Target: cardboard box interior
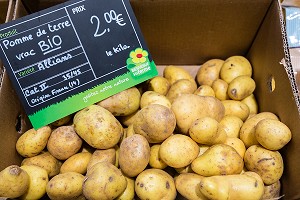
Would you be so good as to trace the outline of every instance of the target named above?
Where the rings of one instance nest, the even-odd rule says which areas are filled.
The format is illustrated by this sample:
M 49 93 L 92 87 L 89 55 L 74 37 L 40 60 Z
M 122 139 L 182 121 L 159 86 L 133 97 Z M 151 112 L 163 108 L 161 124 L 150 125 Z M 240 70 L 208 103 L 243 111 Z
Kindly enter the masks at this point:
M 5 23 L 8 9 L 8 4 L 9 4 L 8 0 L 0 0 L 0 24 Z
M 156 1 L 148 0 L 130 0 L 151 53 L 161 73 L 164 65 L 171 64 L 185 66 L 194 76 L 200 65 L 207 60 L 213 58 L 225 59 L 233 55 L 245 55 L 253 65 L 253 76 L 257 84 L 255 92 L 260 111 L 270 111 L 278 115 L 283 122 L 289 126 L 293 134 L 292 140 L 281 152 L 284 158 L 285 170 L 282 179 L 282 194 L 284 199 L 300 199 L 300 162 L 297 157 L 300 150 L 300 121 L 298 108 L 299 100 L 297 87 L 294 78 L 289 55 L 281 10 L 280 2 L 275 0 L 255 0 L 251 1 L 229 0 L 220 1 L 216 0 L 204 0 L 200 1 L 192 0 L 160 0 Z M 1 139 L 0 152 L 0 170 L 11 164 L 20 164 L 21 158 L 15 151 L 15 142 L 20 134 L 30 127 L 30 125 L 6 74 L 4 74 L 0 92 L 0 135 Z M 48 7 L 59 1 L 42 1 L 38 4 L 34 4 L 35 0 L 27 4 L 27 10 L 34 11 Z M 16 17 L 23 15 L 25 11 L 21 2 L 17 0 L 15 10 Z M 270 84 L 273 80 L 275 85 Z

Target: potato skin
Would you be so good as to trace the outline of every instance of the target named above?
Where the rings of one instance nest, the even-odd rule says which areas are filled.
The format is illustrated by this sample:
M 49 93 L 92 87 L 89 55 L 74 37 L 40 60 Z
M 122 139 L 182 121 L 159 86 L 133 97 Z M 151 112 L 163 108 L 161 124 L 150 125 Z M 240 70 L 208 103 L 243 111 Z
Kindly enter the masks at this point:
M 150 148 L 149 144 L 147 140 L 144 136 L 137 134 L 135 134 L 131 136 L 124 139 L 120 145 L 119 156 L 119 162 L 120 168 L 125 175 L 129 177 L 134 177 L 136 176 L 144 170 L 147 166 L 149 162 L 150 156 Z
M 199 187 L 200 183 L 203 178 L 204 177 L 194 173 L 183 173 L 175 177 L 175 185 L 177 190 L 183 197 L 187 199 L 198 200 L 207 200 L 207 198 L 200 192 Z
M 257 114 L 258 112 L 258 104 L 254 94 L 252 94 L 247 97 L 241 100 L 241 102 L 245 103 L 249 108 L 250 112 L 250 116 L 252 114 Z
M 85 179 L 83 183 L 83 193 L 86 198 L 90 200 L 99 200 L 97 199 L 106 200 L 110 200 L 114 199 L 120 195 L 125 191 L 127 183 L 127 181 L 125 177 L 117 167 L 110 163 L 106 162 L 99 162 L 92 166 L 92 168 L 86 175 Z
M 133 128 L 135 133 L 141 135 L 145 137 L 149 143 L 159 143 L 163 141 L 170 136 L 174 132 L 176 125 L 176 119 L 174 114 L 173 111 L 169 108 L 165 106 L 157 104 L 151 104 L 146 107 L 140 110 L 135 121 L 133 123 Z
M 108 149 L 102 149 L 104 150 L 99 149 L 94 151 L 89 161 L 87 166 L 87 170 L 89 169 L 95 164 L 99 162 L 108 162 L 112 164 L 115 164 L 116 162 L 116 149 L 114 148 L 110 148 Z
M 170 88 L 166 95 L 166 96 L 169 100 L 172 103 L 175 99 L 183 94 L 192 94 L 197 90 L 197 86 L 195 82 L 188 79 L 180 79 L 173 83 Z
M 255 127 L 259 121 L 263 120 L 264 119 L 272 119 L 279 120 L 277 116 L 274 113 L 270 112 L 261 112 L 249 118 L 245 121 L 240 129 L 240 138 L 244 143 L 247 148 L 253 145 L 259 144 L 256 138 L 255 133 Z
M 16 149 L 19 154 L 24 157 L 32 157 L 38 155 L 46 146 L 52 130 L 49 126 L 45 126 L 36 130 L 32 128 L 27 131 L 20 136 L 17 141 L 16 145 Z
M 291 131 L 285 124 L 278 120 L 268 119 L 264 119 L 260 121 L 259 121 L 255 127 L 255 136 L 257 140 L 261 145 L 267 149 L 272 150 L 278 150 L 282 148 L 291 140 L 292 136 Z
M 91 105 L 80 111 L 75 114 L 74 119 L 74 127 L 78 135 L 84 140 L 91 146 L 98 149 L 107 149 L 112 147 L 116 145 L 119 141 L 123 133 L 123 128 L 119 121 L 107 110 L 100 106 L 95 105 Z
M 264 186 L 263 182 L 259 176 L 253 172 L 246 172 L 242 174 L 229 175 L 223 176 L 217 176 L 205 177 L 201 180 L 200 185 L 200 192 L 209 199 L 216 200 L 233 200 L 237 199 L 250 200 L 260 200 L 264 192 Z
M 244 121 L 249 117 L 250 111 L 249 107 L 244 103 L 240 101 L 234 100 L 223 100 L 222 103 L 225 109 L 225 116 L 228 115 L 233 115 L 238 117 L 243 121 Z
M 25 194 L 29 187 L 30 182 L 30 178 L 27 172 L 18 166 L 16 165 L 11 165 L 3 169 L 0 173 L 0 197 L 16 198 L 21 196 L 21 195 Z
M 87 166 L 92 156 L 92 154 L 88 152 L 79 152 L 70 157 L 66 160 L 65 160 L 60 169 L 60 173 L 72 172 L 76 172 L 81 174 L 85 174 L 87 170 Z
M 134 178 L 130 178 L 125 176 L 127 182 L 126 187 L 126 189 L 115 199 L 118 200 L 130 200 L 134 199 L 135 193 L 134 189 L 135 185 L 135 180 Z
M 210 117 L 218 121 L 218 122 L 224 117 L 225 111 L 224 107 L 220 100 L 214 97 L 206 96 L 199 96 L 195 94 L 184 94 L 179 97 L 175 99 L 173 103 L 171 108 L 175 115 L 176 119 L 176 126 L 179 132 L 183 134 L 188 134 L 188 131 L 194 121 L 199 118 L 204 117 Z
M 231 99 L 236 100 L 242 100 L 247 97 L 253 93 L 256 87 L 256 84 L 254 80 L 250 77 L 246 75 L 242 75 L 235 78 L 229 83 L 228 88 L 228 95 Z
M 148 91 L 153 91 L 158 93 L 162 95 L 166 95 L 171 85 L 169 81 L 165 78 L 161 76 L 157 76 L 149 80 L 148 85 Z
M 220 70 L 224 62 L 224 60 L 220 59 L 211 59 L 202 64 L 202 65 L 199 69 L 196 75 L 196 79 L 198 84 L 201 85 L 207 85 L 211 86 L 213 82 L 214 81 L 219 78 L 219 76 Z
M 246 150 L 246 148 L 244 144 L 239 138 L 233 137 L 227 137 L 224 143 L 225 144 L 226 144 L 232 147 L 238 152 L 241 157 L 242 158 L 243 158 Z
M 84 176 L 81 174 L 74 172 L 65 172 L 67 173 L 59 174 L 57 175 L 50 180 L 49 181 L 47 185 L 46 190 L 48 197 L 52 200 L 58 200 L 63 199 L 67 200 L 70 199 L 75 199 L 80 196 L 82 195 L 83 187 Z
M 188 165 L 198 156 L 199 152 L 199 148 L 198 144 L 189 137 L 185 135 L 179 134 L 174 134 L 168 138 L 163 142 L 162 143 L 159 150 L 159 155 L 162 160 L 169 166 L 176 168 L 179 168 L 184 167 Z
M 60 173 L 61 162 L 48 152 L 42 152 L 42 153 L 36 156 L 30 158 L 26 158 L 22 160 L 21 166 L 26 165 L 35 165 L 44 168 L 47 172 L 49 177 L 52 177 Z
M 171 103 L 167 97 L 163 95 L 153 91 L 147 91 L 142 94 L 140 102 L 140 108 L 143 108 L 151 104 L 159 104 L 165 106 L 169 108 L 171 108 Z
M 227 137 L 239 137 L 239 133 L 241 128 L 243 124 L 243 122 L 239 117 L 232 115 L 227 115 L 222 118 L 222 119 L 219 123 L 218 129 L 219 131 L 223 130 L 226 133 Z
M 222 132 L 218 131 L 219 123 L 214 119 L 210 117 L 204 117 L 197 119 L 191 126 L 189 130 L 189 136 L 195 141 L 200 144 L 211 145 L 225 142 L 227 136 L 225 132 Z
M 284 167 L 283 160 L 281 155 L 278 151 L 274 151 L 268 150 L 258 145 L 253 145 L 247 149 L 244 156 L 244 160 L 246 168 L 251 171 L 255 172 L 260 175 L 264 183 L 268 185 L 274 183 L 280 179 L 283 173 Z
M 264 194 L 262 198 L 264 200 L 271 199 L 275 199 L 280 197 L 281 184 L 279 180 L 274 183 L 270 185 L 265 185 L 264 190 Z
M 210 96 L 215 97 L 215 93 L 211 86 L 205 85 L 201 85 L 201 87 L 200 85 L 194 93 L 195 94 L 199 95 L 200 96 Z
M 136 87 L 133 87 L 122 91 L 103 100 L 96 104 L 106 109 L 111 112 L 114 116 L 126 116 L 131 114 L 138 110 L 140 103 L 140 99 L 141 95 L 139 91 Z
M 44 169 L 40 167 L 33 165 L 24 165 L 26 166 L 21 166 L 22 169 L 26 171 L 30 178 L 29 188 L 28 188 L 27 192 L 20 197 L 20 199 L 39 199 L 43 197 L 46 192 L 46 187 L 49 180 L 47 171 Z
M 220 75 L 221 79 L 222 79 L 228 83 L 229 83 L 235 78 L 242 75 L 246 75 L 250 77 L 252 76 L 252 67 L 248 59 L 242 56 L 236 55 L 237 56 L 232 56 L 227 58 L 222 66 L 220 71 Z
M 228 83 L 225 81 L 221 79 L 216 79 L 212 84 L 212 86 L 211 86 L 214 91 L 215 95 L 216 98 L 222 101 L 225 100 L 226 100 L 230 99 L 228 95 Z
M 149 164 L 152 168 L 163 169 L 167 167 L 167 164 L 160 158 L 159 151 L 161 145 L 159 144 L 155 144 L 150 147 L 150 155 Z
M 77 153 L 80 149 L 82 145 L 82 140 L 77 134 L 73 126 L 62 126 L 57 128 L 52 132 L 52 133 L 48 140 L 47 147 L 48 151 L 55 157 L 60 160 L 65 160 Z
M 176 198 L 176 189 L 174 181 L 172 177 L 166 172 L 160 169 L 147 169 L 142 172 L 136 177 L 135 186 L 135 191 L 137 196 L 142 200 L 147 200 L 145 199 L 152 200 L 171 200 Z
M 190 81 L 195 83 L 196 86 L 196 83 L 193 76 L 191 76 L 191 75 L 188 71 L 181 67 L 170 65 L 168 66 L 166 66 L 163 72 L 163 77 L 167 79 L 172 86 L 176 81 L 177 81 L 181 79 L 186 79 L 190 80 Z
M 191 167 L 194 172 L 198 174 L 203 176 L 226 175 L 233 174 L 237 174 L 241 173 L 242 169 L 243 169 L 244 163 L 242 158 L 234 148 L 228 145 L 224 144 L 217 144 L 212 146 L 208 149 L 201 155 L 199 156 L 191 163 Z

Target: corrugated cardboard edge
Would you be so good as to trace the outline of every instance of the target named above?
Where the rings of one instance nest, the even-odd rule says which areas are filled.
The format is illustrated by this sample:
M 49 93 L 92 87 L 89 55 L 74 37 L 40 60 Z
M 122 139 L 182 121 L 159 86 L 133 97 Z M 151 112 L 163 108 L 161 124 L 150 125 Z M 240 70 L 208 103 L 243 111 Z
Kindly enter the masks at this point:
M 280 17 L 281 28 L 282 34 L 282 38 L 284 45 L 284 51 L 285 57 L 281 64 L 283 65 L 287 73 L 290 80 L 293 92 L 295 98 L 295 102 L 297 106 L 299 114 L 300 112 L 300 105 L 299 88 L 298 88 L 295 76 L 295 73 L 293 69 L 290 53 L 288 45 L 288 40 L 287 36 L 286 29 L 285 19 L 283 15 L 283 9 L 279 1 L 278 5 L 280 6 L 278 6 Z

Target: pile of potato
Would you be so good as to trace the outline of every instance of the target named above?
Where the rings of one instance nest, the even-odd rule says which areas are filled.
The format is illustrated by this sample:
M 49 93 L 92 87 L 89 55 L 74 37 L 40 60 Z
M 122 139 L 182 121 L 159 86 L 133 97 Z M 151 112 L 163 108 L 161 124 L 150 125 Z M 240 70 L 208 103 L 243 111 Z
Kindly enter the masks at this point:
M 0 172 L 0 197 L 27 199 L 39 199 L 45 197 L 52 199 L 127 200 L 135 199 L 150 200 L 168 200 L 177 199 L 204 200 L 208 199 L 221 200 L 243 200 L 278 199 L 280 194 L 280 179 L 284 171 L 283 160 L 279 152 L 291 139 L 291 130 L 272 112 L 260 112 L 254 94 L 256 84 L 252 78 L 252 66 L 246 58 L 241 56 L 232 56 L 225 60 L 211 59 L 202 65 L 194 77 L 185 68 L 177 66 L 166 66 L 162 75 L 112 96 L 100 102 L 37 130 L 31 129 L 21 135 L 16 144 L 16 150 L 24 159 L 20 166 L 12 165 Z

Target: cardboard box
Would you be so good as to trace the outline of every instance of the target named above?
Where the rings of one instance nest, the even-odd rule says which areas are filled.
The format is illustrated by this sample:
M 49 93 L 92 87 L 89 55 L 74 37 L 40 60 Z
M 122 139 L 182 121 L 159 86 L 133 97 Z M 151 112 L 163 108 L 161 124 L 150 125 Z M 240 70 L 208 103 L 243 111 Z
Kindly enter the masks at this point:
M 225 59 L 233 55 L 245 55 L 253 65 L 253 77 L 257 84 L 255 93 L 259 106 L 259 111 L 269 111 L 278 115 L 282 121 L 292 130 L 293 136 L 292 140 L 281 152 L 283 156 L 285 168 L 282 180 L 282 191 L 283 199 L 300 199 L 300 163 L 298 159 L 300 150 L 300 125 L 299 109 L 300 101 L 290 60 L 280 0 L 256 0 L 250 1 L 230 0 L 167 0 L 161 1 L 143 0 L 130 0 L 152 55 L 161 73 L 164 66 L 171 64 L 184 66 L 195 75 L 200 65 L 207 60 L 213 58 Z M 11 164 L 20 164 L 21 159 L 15 151 L 15 143 L 19 135 L 30 126 L 5 73 L 0 92 L 0 153 L 0 170 Z M 16 1 L 16 10 L 22 11 L 20 2 Z M 46 6 L 35 7 L 31 11 L 45 8 L 54 1 L 48 1 L 51 3 Z M 16 131 L 16 123 L 21 126 Z

